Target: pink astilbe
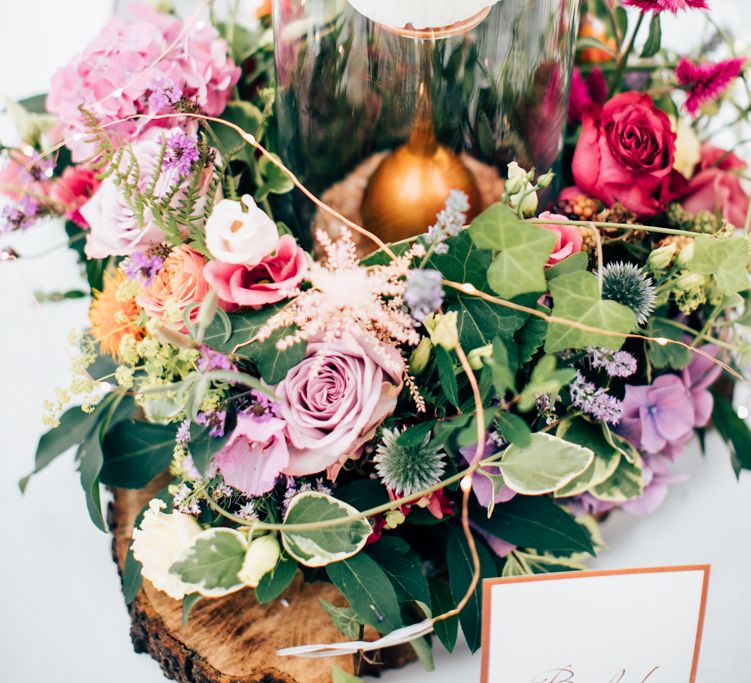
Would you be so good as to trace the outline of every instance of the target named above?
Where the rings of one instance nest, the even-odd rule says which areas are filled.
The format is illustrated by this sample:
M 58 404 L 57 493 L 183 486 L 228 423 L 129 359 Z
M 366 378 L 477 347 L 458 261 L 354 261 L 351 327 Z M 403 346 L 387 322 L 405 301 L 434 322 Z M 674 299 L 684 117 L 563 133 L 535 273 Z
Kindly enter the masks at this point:
M 623 5 L 637 8 L 645 12 L 652 11 L 658 13 L 665 11 L 669 11 L 675 14 L 682 10 L 691 9 L 710 9 L 706 0 L 624 0 Z
M 679 83 L 687 89 L 687 98 L 685 104 L 686 110 L 694 116 L 703 104 L 716 100 L 724 93 L 733 80 L 739 76 L 745 62 L 745 58 L 736 58 L 715 63 L 709 63 L 696 64 L 683 57 L 676 68 L 676 76 Z
M 277 347 L 281 350 L 301 341 L 317 341 L 332 342 L 361 332 L 388 344 L 416 345 L 421 340 L 403 303 L 407 277 L 412 259 L 424 253 L 424 247 L 416 245 L 386 265 L 365 267 L 360 265 L 350 232 L 343 229 L 341 237 L 334 243 L 325 232 L 318 231 L 317 238 L 325 252 L 326 257 L 323 263 L 313 262 L 306 277 L 311 286 L 280 312 L 271 317 L 258 334 L 258 340 L 268 339 L 275 330 L 294 326 L 296 331 L 280 340 Z

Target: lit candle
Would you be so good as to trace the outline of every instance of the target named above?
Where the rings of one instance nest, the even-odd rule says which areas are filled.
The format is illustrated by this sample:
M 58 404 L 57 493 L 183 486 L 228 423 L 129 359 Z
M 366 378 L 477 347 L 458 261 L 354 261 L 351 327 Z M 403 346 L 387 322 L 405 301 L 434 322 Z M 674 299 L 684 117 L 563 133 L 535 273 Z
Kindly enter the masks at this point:
M 457 23 L 466 21 L 501 0 L 349 0 L 350 4 L 359 12 L 374 22 L 398 29 L 409 27 L 420 30 L 452 26 Z

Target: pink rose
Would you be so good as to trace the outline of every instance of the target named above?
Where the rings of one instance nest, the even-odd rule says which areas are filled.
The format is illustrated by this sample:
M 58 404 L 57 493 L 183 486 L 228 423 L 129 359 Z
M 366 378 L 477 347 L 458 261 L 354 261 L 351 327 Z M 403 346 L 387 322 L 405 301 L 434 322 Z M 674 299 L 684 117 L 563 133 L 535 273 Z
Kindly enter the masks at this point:
M 684 209 L 693 214 L 705 211 L 721 214 L 726 221 L 739 228 L 744 226 L 749 206 L 749 196 L 744 192 L 738 172 L 746 168 L 746 164 L 734 154 L 709 145 L 704 145 L 701 150 L 701 159 L 696 173 L 682 193 L 682 204 Z
M 552 266 L 560 262 L 569 256 L 580 251 L 583 243 L 583 238 L 580 230 L 577 226 L 567 225 L 545 224 L 539 224 L 536 226 L 554 232 L 557 237 L 553 251 L 546 265 Z M 539 215 L 539 219 L 558 221 L 567 221 L 568 219 L 564 216 L 547 211 Z
M 208 284 L 203 275 L 205 264 L 205 258 L 185 244 L 172 249 L 159 272 L 145 289 L 137 296 L 136 301 L 146 312 L 151 317 L 176 323 L 179 329 L 184 329 L 183 321 L 175 319 L 193 302 L 202 302 L 208 291 Z M 192 311 L 191 320 L 198 315 L 198 308 Z
M 226 483 L 249 496 L 258 496 L 268 492 L 273 488 L 278 477 L 285 469 L 289 461 L 289 455 L 285 434 L 285 422 L 272 416 L 265 419 L 245 414 L 238 414 L 236 427 L 225 446 L 213 458 Z
M 79 209 L 89 200 L 100 184 L 93 169 L 83 166 L 72 166 L 65 169 L 61 177 L 55 180 L 50 191 L 50 196 L 52 200 L 63 207 L 67 218 L 83 228 L 89 227 L 88 223 L 81 214 Z
M 280 301 L 290 296 L 300 284 L 308 268 L 308 262 L 304 250 L 297 246 L 295 239 L 289 235 L 285 235 L 279 241 L 276 252 L 267 256 L 257 265 L 250 266 L 212 261 L 205 267 L 204 274 L 207 281 L 213 286 L 221 300 L 226 303 L 257 308 Z
M 572 169 L 576 185 L 589 196 L 599 199 L 610 207 L 618 201 L 637 216 L 650 217 L 663 210 L 663 200 L 673 167 L 675 151 L 675 137 L 668 117 L 654 106 L 652 99 L 647 95 L 631 92 L 627 92 L 614 97 L 602 107 L 591 106 L 584 114 L 581 133 L 574 156 Z
M 286 473 L 295 476 L 311 474 L 333 467 L 344 458 L 356 458 L 364 444 L 373 437 L 376 428 L 394 410 L 402 385 L 403 362 L 400 353 L 394 348 L 380 343 L 368 336 L 362 335 L 334 341 L 309 343 L 304 360 L 289 372 L 286 378 L 274 388 L 280 403 L 280 411 L 287 424 L 290 460 Z

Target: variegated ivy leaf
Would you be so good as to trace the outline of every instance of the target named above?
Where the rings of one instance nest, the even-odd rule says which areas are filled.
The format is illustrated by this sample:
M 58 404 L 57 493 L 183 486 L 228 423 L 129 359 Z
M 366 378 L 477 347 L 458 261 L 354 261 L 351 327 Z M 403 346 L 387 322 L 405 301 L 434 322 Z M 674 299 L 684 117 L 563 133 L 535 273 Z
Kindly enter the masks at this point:
M 625 340 L 624 335 L 630 333 L 636 326 L 635 314 L 631 309 L 614 301 L 604 300 L 600 295 L 597 277 L 591 273 L 582 271 L 556 277 L 550 283 L 550 290 L 554 303 L 552 317 L 572 321 L 573 325 L 561 322 L 550 321 L 545 344 L 545 352 L 552 353 L 568 349 L 577 349 L 595 346 L 616 350 L 621 348 Z M 613 335 L 606 332 L 618 333 Z
M 748 252 L 749 244 L 747 239 L 740 236 L 722 240 L 706 235 L 700 235 L 694 239 L 694 255 L 688 265 L 689 270 L 700 275 L 712 275 L 722 293 L 729 296 L 749 289 L 748 260 Z
M 170 568 L 170 573 L 175 574 L 195 592 L 208 597 L 219 597 L 241 589 L 243 584 L 238 577 L 238 573 L 242 567 L 248 546 L 246 536 L 237 530 L 225 528 L 210 528 L 197 535 L 190 546 L 184 550 Z
M 565 486 L 588 468 L 594 459 L 594 453 L 590 449 L 577 445 L 543 432 L 531 434 L 529 443 L 525 448 L 512 444 L 506 449 L 498 466 L 507 486 L 518 493 L 526 495 L 541 495 L 553 492 Z
M 622 457 L 616 470 L 612 476 L 602 483 L 592 488 L 590 493 L 599 500 L 616 503 L 622 503 L 637 498 L 642 495 L 644 490 L 643 469 L 641 458 L 635 453 L 636 457 L 632 463 L 627 458 Z
M 502 297 L 510 299 L 523 294 L 544 292 L 547 288 L 544 268 L 555 245 L 555 235 L 551 232 L 520 220 L 513 211 L 501 204 L 495 204 L 472 221 L 468 231 L 477 247 L 497 252 L 487 274 L 490 287 Z
M 318 522 L 351 517 L 347 522 L 320 528 L 311 528 L 301 531 L 282 531 L 283 544 L 289 555 L 305 566 L 320 567 L 346 559 L 358 553 L 365 545 L 366 541 L 372 530 L 367 520 L 362 518 L 354 507 L 335 498 L 318 492 L 307 491 L 296 495 L 291 501 L 284 519 L 284 524 L 313 524 Z

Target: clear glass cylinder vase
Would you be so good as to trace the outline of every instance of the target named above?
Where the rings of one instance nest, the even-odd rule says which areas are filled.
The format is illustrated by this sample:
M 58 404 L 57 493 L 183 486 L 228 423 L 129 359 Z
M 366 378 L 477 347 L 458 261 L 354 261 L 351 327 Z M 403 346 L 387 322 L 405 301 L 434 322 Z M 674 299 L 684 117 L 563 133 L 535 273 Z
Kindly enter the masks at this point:
M 557 166 L 561 152 L 578 23 L 578 0 L 273 0 L 277 82 L 278 150 L 285 161 L 314 192 L 330 194 L 348 218 L 370 221 L 368 227 L 390 240 L 425 231 L 451 189 L 461 189 L 469 195 L 473 215 L 500 198 L 506 166 L 511 160 L 542 173 Z M 311 225 L 315 217 L 302 202 L 296 208 L 299 225 Z M 415 214 L 400 222 L 395 216 L 400 211 Z M 399 149 L 404 150 L 399 164 L 392 158 Z M 384 228 L 377 212 L 387 215 Z

